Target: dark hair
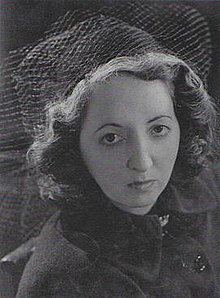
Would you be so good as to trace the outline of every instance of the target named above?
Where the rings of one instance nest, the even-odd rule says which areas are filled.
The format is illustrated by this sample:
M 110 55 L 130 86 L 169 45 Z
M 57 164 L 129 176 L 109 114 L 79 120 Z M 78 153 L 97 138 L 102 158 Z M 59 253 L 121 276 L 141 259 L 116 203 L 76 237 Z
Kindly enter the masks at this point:
M 155 53 L 147 53 L 147 54 L 131 57 L 120 57 L 114 59 L 90 73 L 84 80 L 77 84 L 70 96 L 57 104 L 49 106 L 47 110 L 47 120 L 44 132 L 38 136 L 29 151 L 30 160 L 36 165 L 39 170 L 39 183 L 41 190 L 41 195 L 45 198 L 50 198 L 62 204 L 67 201 L 74 204 L 81 197 L 86 197 L 87 193 L 91 195 L 101 191 L 98 186 L 89 173 L 81 157 L 79 145 L 79 139 L 82 122 L 86 112 L 86 108 L 89 102 L 89 94 L 93 86 L 99 82 L 103 82 L 113 75 L 117 76 L 121 73 L 126 72 L 145 80 L 150 80 L 161 79 L 168 83 L 174 103 L 175 112 L 180 125 L 181 135 L 179 151 L 170 182 L 179 186 L 199 174 L 202 168 L 208 165 L 215 155 L 214 147 L 216 120 L 216 110 L 212 100 L 206 91 L 201 80 L 191 68 L 184 62 L 180 59 L 169 54 Z

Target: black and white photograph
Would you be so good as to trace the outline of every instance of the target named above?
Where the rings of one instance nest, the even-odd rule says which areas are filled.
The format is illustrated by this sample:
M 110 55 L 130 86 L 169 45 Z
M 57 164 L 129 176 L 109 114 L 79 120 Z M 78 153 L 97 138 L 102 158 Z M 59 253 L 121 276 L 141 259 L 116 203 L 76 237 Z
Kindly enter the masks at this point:
M 143 0 L 0 0 L 0 42 L 1 74 L 0 119 L 0 298 L 220 298 L 220 1 Z

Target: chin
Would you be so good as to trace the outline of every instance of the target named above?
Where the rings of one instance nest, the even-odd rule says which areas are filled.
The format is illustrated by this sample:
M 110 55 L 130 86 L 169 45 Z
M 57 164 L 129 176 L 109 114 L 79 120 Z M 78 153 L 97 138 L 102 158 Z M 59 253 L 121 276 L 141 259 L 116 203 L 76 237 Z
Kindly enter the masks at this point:
M 137 215 L 144 215 L 146 214 L 152 209 L 153 205 L 137 206 L 132 207 L 127 205 L 118 204 L 114 202 L 112 203 L 118 208 L 128 213 L 134 214 Z
M 115 205 L 125 207 L 123 208 L 131 209 L 152 208 L 155 203 L 156 203 L 157 199 L 158 198 L 148 199 L 147 201 L 145 197 L 145 199 L 141 199 L 137 197 L 132 197 L 131 199 L 127 200 L 122 200 L 124 201 L 118 200 L 111 200 Z
M 137 215 L 144 215 L 148 213 L 149 213 L 153 206 L 154 205 L 150 206 L 143 208 L 145 207 L 140 208 L 136 208 L 131 210 L 130 213 Z

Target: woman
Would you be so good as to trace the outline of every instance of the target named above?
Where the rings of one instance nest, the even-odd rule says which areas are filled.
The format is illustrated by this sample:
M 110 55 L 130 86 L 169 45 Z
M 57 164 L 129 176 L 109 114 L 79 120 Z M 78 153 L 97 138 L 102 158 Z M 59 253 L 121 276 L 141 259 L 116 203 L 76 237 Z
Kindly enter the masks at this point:
M 177 58 L 179 42 L 174 39 L 173 47 L 168 47 L 179 28 L 175 23 L 174 32 L 169 27 L 170 37 L 160 31 L 164 26 L 151 34 L 110 16 L 92 12 L 77 13 L 77 22 L 68 32 L 64 29 L 59 35 L 51 36 L 31 50 L 15 72 L 22 101 L 26 127 L 33 130 L 33 122 L 39 131 L 29 152 L 29 157 L 39 169 L 39 184 L 42 196 L 58 204 L 61 210 L 51 218 L 42 231 L 36 249 L 25 268 L 16 297 L 214 297 L 217 293 L 215 264 L 210 243 L 211 227 L 209 211 L 216 207 L 219 191 L 213 181 L 213 177 L 209 167 L 214 156 L 214 142 L 216 114 L 214 104 L 205 89 L 200 76 L 205 79 L 209 62 L 206 57 L 197 53 L 198 64 L 193 54 L 196 46 L 182 50 L 181 58 Z M 36 111 L 42 111 L 44 102 L 53 102 L 48 106 L 46 118 L 42 112 L 36 117 Z M 207 168 L 204 174 L 209 183 L 202 178 L 196 178 L 203 168 Z M 201 39 L 189 31 L 188 35 L 199 43 Z M 209 49 L 207 34 L 203 49 Z M 152 6 L 154 12 L 160 13 L 157 6 Z M 191 17 L 198 14 L 190 10 Z M 203 30 L 207 29 L 202 19 Z M 171 14 L 177 14 L 174 8 Z M 190 9 L 182 7 L 185 11 Z

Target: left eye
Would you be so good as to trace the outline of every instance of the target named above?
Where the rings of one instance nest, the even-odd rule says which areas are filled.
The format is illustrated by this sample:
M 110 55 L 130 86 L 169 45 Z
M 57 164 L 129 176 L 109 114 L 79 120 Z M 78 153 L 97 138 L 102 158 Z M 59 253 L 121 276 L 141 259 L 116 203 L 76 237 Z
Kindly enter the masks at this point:
M 158 125 L 154 127 L 153 126 L 152 133 L 153 135 L 157 137 L 164 136 L 168 134 L 170 129 L 166 126 L 164 125 Z
M 105 135 L 101 138 L 101 143 L 105 145 L 112 145 L 120 142 L 124 139 L 122 137 L 114 133 L 109 133 Z

